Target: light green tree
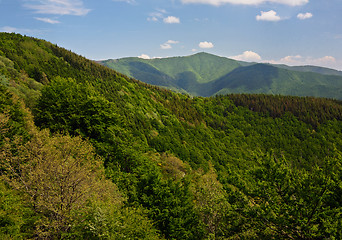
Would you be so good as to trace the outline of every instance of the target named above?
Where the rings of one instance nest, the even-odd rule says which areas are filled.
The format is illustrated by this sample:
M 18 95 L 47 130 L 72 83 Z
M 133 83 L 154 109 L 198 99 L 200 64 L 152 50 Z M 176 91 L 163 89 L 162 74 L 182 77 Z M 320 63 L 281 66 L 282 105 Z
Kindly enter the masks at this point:
M 70 232 L 75 222 L 83 221 L 81 212 L 85 210 L 87 206 L 92 199 L 104 199 L 109 198 L 113 205 L 120 206 L 122 199 L 114 184 L 105 179 L 101 160 L 96 155 L 90 143 L 84 141 L 79 137 L 62 136 L 58 135 L 51 137 L 48 131 L 38 131 L 33 134 L 32 139 L 24 145 L 18 145 L 13 149 L 14 142 L 5 142 L 1 152 L 1 163 L 5 170 L 3 177 L 13 188 L 25 193 L 29 202 L 39 218 L 36 224 L 36 235 L 45 238 L 59 238 L 64 234 Z
M 225 218 L 228 210 L 229 210 L 229 204 L 226 198 L 226 193 L 224 189 L 222 184 L 218 181 L 216 172 L 212 165 L 209 166 L 209 171 L 205 173 L 201 171 L 197 171 L 193 180 L 192 189 L 191 187 L 195 200 L 195 204 L 196 208 L 199 213 L 201 219 L 206 226 L 207 233 L 209 239 L 219 239 L 224 233 Z
M 259 235 L 265 238 L 290 239 L 339 239 L 341 236 L 342 218 L 341 214 L 342 210 L 341 201 L 337 194 L 341 192 L 341 176 L 342 172 L 341 163 L 341 157 L 338 153 L 335 158 L 325 158 L 323 166 L 315 166 L 310 169 L 299 169 L 294 167 L 284 158 L 279 158 L 269 155 L 265 156 L 260 162 L 259 167 L 255 168 L 251 173 L 254 178 L 255 184 L 253 189 L 249 194 L 250 203 L 249 206 L 249 218 L 254 223 Z

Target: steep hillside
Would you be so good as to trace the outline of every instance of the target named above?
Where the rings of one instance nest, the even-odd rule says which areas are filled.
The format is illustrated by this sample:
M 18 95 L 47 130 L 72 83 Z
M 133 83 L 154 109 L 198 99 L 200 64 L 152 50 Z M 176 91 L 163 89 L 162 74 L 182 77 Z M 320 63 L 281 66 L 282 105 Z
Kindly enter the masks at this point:
M 280 65 L 260 64 L 237 61 L 205 53 L 201 53 L 186 57 L 177 57 L 171 58 L 146 60 L 137 58 L 128 58 L 116 60 L 108 60 L 100 63 L 104 65 L 135 78 L 147 83 L 172 89 L 181 92 L 186 92 L 195 96 L 212 96 L 217 94 L 238 93 L 262 93 L 301 96 L 306 96 L 327 97 L 331 98 L 342 99 L 341 89 L 342 79 L 342 72 L 331 69 L 311 66 L 291 67 L 284 65 Z
M 15 34 L 0 33 L 0 175 L 0 237 L 4 239 L 26 239 L 37 238 L 60 239 L 268 239 L 340 239 L 342 235 L 341 201 L 342 185 L 342 106 L 340 102 L 328 99 L 257 95 L 234 95 L 205 98 L 178 94 L 137 81 L 45 41 Z M 258 84 L 266 88 L 272 79 L 257 77 Z M 275 75 L 287 73 L 266 64 L 267 70 Z M 264 73 L 265 65 L 253 65 L 250 71 Z M 239 76 L 239 67 L 230 72 Z

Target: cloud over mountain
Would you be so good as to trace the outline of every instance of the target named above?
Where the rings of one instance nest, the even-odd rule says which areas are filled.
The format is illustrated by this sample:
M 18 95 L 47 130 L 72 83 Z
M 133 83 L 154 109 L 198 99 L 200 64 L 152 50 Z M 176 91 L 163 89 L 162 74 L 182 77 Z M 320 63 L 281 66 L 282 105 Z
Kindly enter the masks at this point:
M 241 61 L 246 61 L 251 62 L 249 61 L 256 62 L 261 61 L 261 56 L 258 54 L 252 51 L 246 51 L 241 54 L 236 56 L 232 56 L 228 57 L 230 58 Z
M 293 56 L 287 56 L 279 60 L 281 61 L 278 62 L 290 65 L 318 65 L 320 66 L 325 65 L 331 63 L 335 63 L 336 61 L 337 60 L 333 57 L 331 56 L 326 56 L 319 58 L 305 57 L 307 58 L 300 56 L 302 55 L 297 55 Z
M 141 54 L 143 55 L 138 56 L 138 58 L 145 59 L 151 59 L 151 57 L 150 56 L 146 54 Z
M 200 42 L 198 46 L 203 49 L 207 49 L 215 47 L 213 46 L 215 45 L 211 42 L 203 41 L 205 42 Z
M 5 27 L 0 27 L 0 32 L 14 33 L 29 34 L 33 34 L 42 33 L 42 30 L 32 29 L 24 28 L 20 28 L 9 26 L 3 26 Z

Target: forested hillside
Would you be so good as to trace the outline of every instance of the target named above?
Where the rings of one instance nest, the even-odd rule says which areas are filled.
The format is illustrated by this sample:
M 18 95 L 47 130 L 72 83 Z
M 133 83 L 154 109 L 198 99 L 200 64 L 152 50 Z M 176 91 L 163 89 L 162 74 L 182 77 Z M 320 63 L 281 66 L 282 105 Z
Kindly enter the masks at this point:
M 1 163 L 0 200 L 0 236 L 4 239 L 256 239 L 342 239 L 342 106 L 339 101 L 320 98 L 274 96 L 270 95 L 233 95 L 204 98 L 179 94 L 134 80 L 46 41 L 14 34 L 0 33 L 0 159 Z
M 210 96 L 234 93 L 252 93 L 275 94 L 298 96 L 305 96 L 324 97 L 342 99 L 342 72 L 335 70 L 321 67 L 309 66 L 290 67 L 285 65 L 278 65 L 254 63 L 243 62 L 221 57 L 206 53 L 198 53 L 192 56 L 157 59 L 126 58 L 115 60 L 100 61 L 100 63 L 113 69 L 147 83 L 164 87 L 179 92 L 185 92 L 194 96 L 202 96 L 206 97 Z

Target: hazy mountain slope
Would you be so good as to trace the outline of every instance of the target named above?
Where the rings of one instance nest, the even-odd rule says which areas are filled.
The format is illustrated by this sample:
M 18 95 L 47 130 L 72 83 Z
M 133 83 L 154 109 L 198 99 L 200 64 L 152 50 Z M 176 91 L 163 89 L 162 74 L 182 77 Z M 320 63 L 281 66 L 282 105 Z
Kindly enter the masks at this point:
M 328 97 L 342 99 L 341 89 L 342 77 L 342 72 L 335 70 L 321 67 L 309 66 L 292 67 L 284 65 L 260 64 L 237 61 L 205 53 L 199 53 L 194 55 L 185 57 L 178 57 L 159 59 L 151 59 L 127 58 L 116 60 L 109 60 L 101 62 L 104 65 L 147 83 L 165 87 L 178 91 L 183 91 L 195 96 L 211 96 L 216 94 L 239 93 L 262 93 L 305 96 Z
M 280 65 L 276 65 L 274 66 L 290 70 L 304 72 L 312 72 L 321 74 L 326 75 L 342 76 L 342 71 L 340 71 L 333 69 L 323 67 L 313 66 L 307 65 L 309 66 L 294 66 Z
M 316 74 L 312 72 L 300 72 L 283 69 L 267 64 L 256 64 L 251 66 L 239 68 L 225 76 L 209 84 L 212 90 L 208 95 L 216 94 L 239 93 L 259 93 L 276 94 L 298 96 L 316 96 L 340 99 L 342 98 L 342 78 L 337 76 Z M 207 89 L 210 87 L 204 87 Z
M 245 67 L 241 67 L 236 69 L 230 73 L 208 84 L 204 89 L 211 89 L 208 95 L 213 95 L 224 90 L 235 92 L 261 92 L 270 90 L 274 79 L 278 78 L 278 69 L 269 65 L 259 64 L 249 66 Z
M 130 68 L 130 75 L 137 79 L 146 79 L 145 83 L 156 85 L 164 86 L 168 86 L 172 87 L 176 85 L 171 77 L 152 66 L 148 64 L 141 62 L 137 61 L 133 61 L 128 63 L 128 64 Z

